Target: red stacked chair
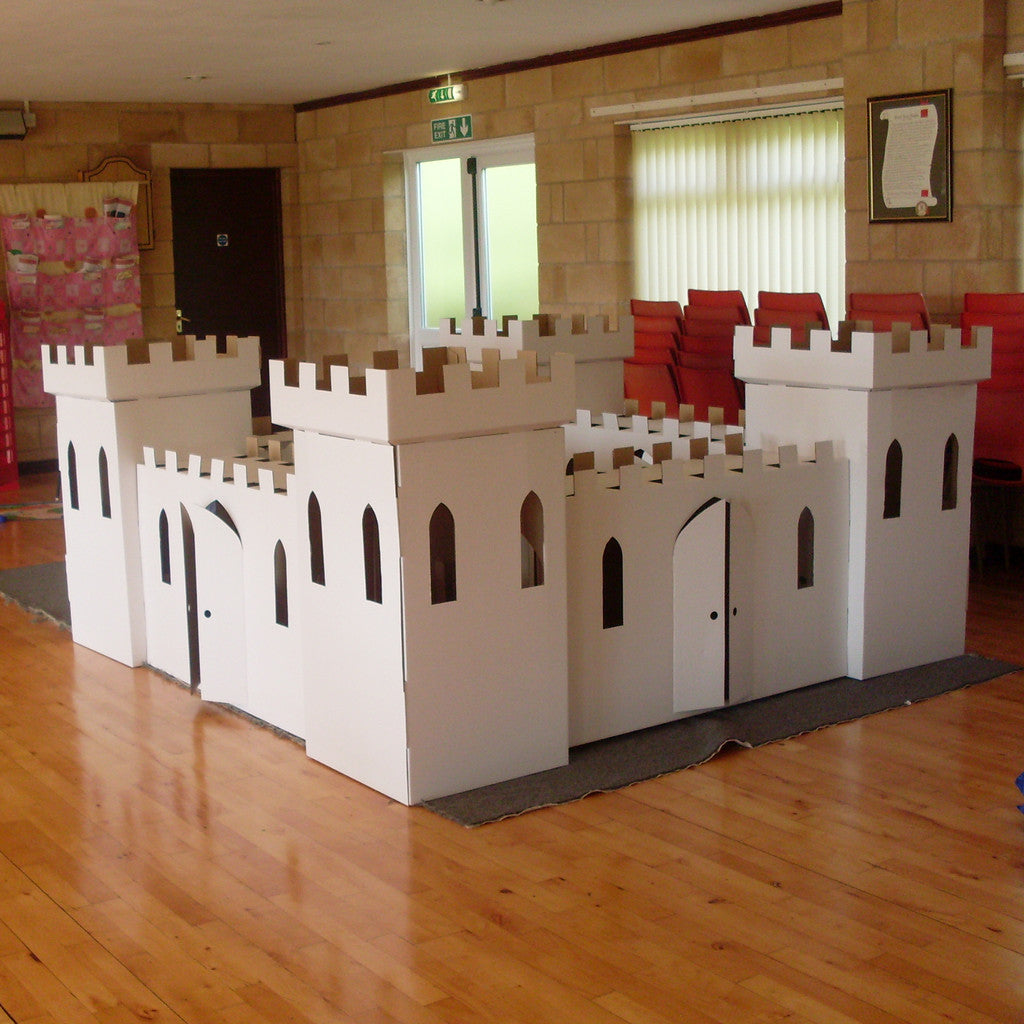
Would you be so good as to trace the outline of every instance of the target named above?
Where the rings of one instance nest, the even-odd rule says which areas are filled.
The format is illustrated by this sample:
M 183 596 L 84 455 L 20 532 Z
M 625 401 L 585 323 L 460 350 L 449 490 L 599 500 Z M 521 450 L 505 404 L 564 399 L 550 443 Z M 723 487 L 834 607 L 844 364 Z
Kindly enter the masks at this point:
M 800 346 L 806 344 L 808 331 L 812 329 L 829 329 L 828 318 L 820 294 L 816 292 L 802 293 L 787 293 L 760 291 L 754 318 L 754 344 L 770 344 L 771 327 L 787 327 L 791 330 L 794 344 Z
M 726 423 L 738 423 L 742 399 L 742 384 L 734 377 L 733 338 L 736 325 L 750 325 L 750 315 L 742 292 L 737 290 L 712 290 L 688 289 L 688 303 L 683 312 L 683 331 L 677 356 L 676 374 L 682 401 L 694 407 L 694 414 L 697 419 L 707 419 L 709 407 L 722 407 Z
M 923 296 L 919 293 L 851 293 L 849 296 L 848 319 L 857 322 L 870 322 L 874 331 L 889 331 L 894 323 L 909 323 L 912 329 L 930 329 L 930 319 Z
M 992 377 L 978 384 L 973 471 L 978 510 L 997 512 L 1002 522 L 1002 541 L 1004 562 L 1008 562 L 1010 537 L 1010 492 L 1024 488 L 1024 418 L 1021 414 L 1024 407 L 1024 293 L 967 293 L 964 298 L 964 311 L 961 317 L 961 327 L 965 344 L 969 344 L 974 327 L 987 326 L 992 328 Z M 984 537 L 980 536 L 976 544 L 979 568 L 982 563 Z
M 640 415 L 651 416 L 653 402 L 664 402 L 666 415 L 678 416 L 679 399 L 674 372 L 675 358 L 682 329 L 682 311 L 679 302 L 631 299 L 630 310 L 634 318 L 634 356 L 624 362 L 624 397 L 637 400 Z

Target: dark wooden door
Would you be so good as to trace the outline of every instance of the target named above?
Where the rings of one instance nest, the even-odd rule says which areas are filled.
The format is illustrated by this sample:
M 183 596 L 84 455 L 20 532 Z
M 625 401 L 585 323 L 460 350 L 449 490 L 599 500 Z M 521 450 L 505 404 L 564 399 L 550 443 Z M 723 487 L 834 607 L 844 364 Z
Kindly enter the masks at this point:
M 267 381 L 267 360 L 286 356 L 283 255 L 280 180 L 277 168 L 242 168 L 238 169 L 171 169 L 171 192 L 176 306 L 184 319 L 183 333 L 205 336 L 254 335 L 260 337 L 264 383 L 253 394 L 253 416 L 270 415 Z

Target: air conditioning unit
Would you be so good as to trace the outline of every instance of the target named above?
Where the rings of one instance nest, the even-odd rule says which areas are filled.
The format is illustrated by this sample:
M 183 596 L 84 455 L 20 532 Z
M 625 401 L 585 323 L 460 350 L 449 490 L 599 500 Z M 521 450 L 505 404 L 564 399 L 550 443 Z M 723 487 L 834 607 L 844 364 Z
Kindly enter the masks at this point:
M 1024 53 L 1018 52 L 1016 53 L 1008 53 L 1004 55 L 1003 62 L 1005 74 L 1008 79 L 1020 79 L 1024 78 Z
M 0 111 L 0 140 L 23 140 L 29 127 L 25 113 L 20 109 L 5 109 Z

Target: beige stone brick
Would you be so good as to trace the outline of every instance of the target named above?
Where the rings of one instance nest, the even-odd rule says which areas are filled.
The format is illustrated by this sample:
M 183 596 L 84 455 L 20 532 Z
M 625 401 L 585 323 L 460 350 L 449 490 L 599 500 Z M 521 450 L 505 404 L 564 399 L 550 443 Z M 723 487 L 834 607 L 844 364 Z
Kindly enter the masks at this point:
M 570 264 L 565 266 L 567 300 L 572 304 L 583 306 L 608 303 L 614 309 L 617 305 L 619 296 L 628 292 L 628 284 L 624 292 L 619 289 L 623 276 L 617 264 L 587 264 Z
M 441 109 L 445 111 L 457 107 L 461 109 L 466 104 L 446 105 L 442 108 L 430 105 L 427 98 L 427 89 L 396 94 L 383 99 L 383 123 L 387 124 L 402 123 L 430 118 L 429 110 Z
M 345 167 L 322 172 L 316 177 L 319 200 L 325 202 L 335 202 L 351 198 L 353 194 L 352 175 L 352 169 Z
M 311 173 L 333 169 L 339 166 L 338 152 L 339 146 L 338 140 L 332 137 L 325 137 L 313 139 L 299 144 L 299 167 L 300 173 Z
M 933 222 L 921 224 L 909 222 L 898 224 L 896 258 L 902 261 L 936 262 L 979 258 L 982 251 L 983 227 L 983 216 L 976 207 L 957 212 L 954 222 Z
M 118 109 L 115 105 L 105 104 L 84 104 L 59 110 L 56 114 L 55 142 L 64 144 L 85 143 L 90 144 L 113 143 L 117 144 L 121 142 Z
M 365 198 L 345 201 L 335 205 L 338 212 L 338 230 L 345 232 L 365 232 L 373 229 L 373 201 Z
M 879 261 L 855 262 L 847 261 L 847 292 L 895 292 L 910 291 L 924 293 L 924 264 L 917 261 Z
M 181 128 L 181 119 L 178 113 L 170 111 L 129 111 L 119 114 L 119 138 L 124 144 L 143 143 L 162 143 L 187 142 Z
M 868 236 L 870 257 L 875 260 L 892 260 L 897 258 L 896 247 L 896 225 L 891 223 L 883 223 L 881 224 L 870 224 L 868 231 Z
M 518 107 L 510 110 L 488 112 L 483 115 L 481 121 L 483 128 L 479 133 L 475 132 L 476 119 L 474 116 L 474 133 L 477 138 L 501 138 L 533 132 L 535 127 L 533 107 Z
M 846 0 L 843 5 L 841 18 L 843 51 L 848 55 L 864 52 L 868 49 L 868 0 Z
M 378 162 L 374 164 L 358 166 L 351 168 L 352 195 L 357 198 L 378 197 L 383 196 L 382 167 Z
M 604 92 L 604 65 L 600 57 L 558 65 L 552 68 L 552 90 L 554 99 L 579 98 Z
M 500 109 L 505 106 L 505 76 L 500 75 L 475 79 L 466 82 L 467 94 L 467 104 L 473 113 Z
M 701 91 L 712 91 L 707 88 L 708 84 L 721 77 L 723 73 L 723 47 L 722 36 L 660 48 L 657 52 L 660 64 L 658 78 L 660 84 L 667 86 L 680 86 L 701 83 Z
M 845 167 L 845 203 L 847 211 L 863 212 L 866 216 L 868 208 L 868 159 L 847 160 Z
M 540 105 L 536 110 L 534 116 L 536 128 L 557 129 L 568 126 L 577 126 L 583 124 L 585 115 L 581 101 L 576 99 Z
M 173 273 L 154 275 L 148 278 L 152 289 L 152 304 L 156 306 L 175 306 L 175 286 Z
M 847 213 L 845 219 L 845 238 L 847 258 L 855 260 L 867 260 L 870 253 L 870 228 L 865 211 L 855 211 Z
M 26 177 L 25 168 L 25 158 L 26 148 L 22 142 L 0 141 L 0 181 L 17 181 Z
M 298 148 L 295 142 L 282 142 L 280 143 L 270 143 L 265 146 L 267 166 L 273 166 L 293 169 L 297 169 L 298 159 Z
M 203 168 L 210 166 L 210 157 L 209 146 L 201 143 L 155 143 L 150 148 L 151 159 L 154 167 Z
M 661 85 L 660 51 L 657 47 L 643 50 L 611 55 L 604 58 L 604 79 L 607 92 L 613 93 L 652 88 Z
M 311 119 L 313 124 L 312 133 L 313 137 L 320 138 L 338 137 L 347 133 L 350 129 L 350 119 L 351 105 L 345 104 L 318 109 L 316 111 L 297 115 L 297 131 L 304 118 Z
M 296 114 L 296 119 L 295 123 L 296 131 L 296 140 L 299 144 L 309 141 L 317 136 L 316 128 L 317 124 L 316 117 L 318 112 L 312 111 L 304 111 Z
M 354 235 L 352 261 L 357 264 L 364 265 L 381 265 L 388 263 L 397 262 L 388 258 L 389 252 L 386 241 L 396 235 L 401 241 L 401 254 L 398 260 L 403 268 L 405 267 L 405 230 L 401 232 L 375 232 L 361 233 Z
M 299 194 L 298 199 L 301 204 L 309 204 L 321 201 L 321 175 L 312 173 L 299 174 L 298 183 Z
M 946 40 L 961 38 L 980 38 L 984 33 L 985 21 L 982 0 L 964 0 L 951 4 L 944 0 L 905 0 L 897 5 L 898 42 L 901 48 L 906 49 L 925 46 Z M 896 0 L 884 0 L 886 4 Z
M 955 147 L 958 154 L 968 150 L 977 150 L 983 148 L 985 132 L 985 96 L 979 92 L 969 95 L 957 93 L 954 100 Z
M 294 143 L 296 137 L 295 116 L 293 109 L 287 106 L 265 106 L 267 107 L 245 108 L 237 113 L 238 125 L 238 141 L 280 144 Z
M 564 199 L 565 219 L 567 223 L 583 221 L 605 221 L 618 219 L 620 194 L 613 180 L 605 179 L 600 181 L 573 182 L 567 183 L 564 188 Z
M 891 95 L 922 90 L 924 85 L 923 72 L 923 52 L 917 52 L 902 56 L 898 59 L 880 59 L 879 54 L 864 54 L 847 57 L 843 64 L 844 92 L 847 103 L 853 110 L 868 97 Z
M 378 298 L 387 295 L 387 269 L 382 266 L 357 266 L 341 269 L 341 293 L 347 297 L 357 297 Z
M 555 263 L 585 262 L 586 256 L 586 225 L 582 223 L 572 224 L 550 224 L 538 226 L 538 256 L 540 264 Z
M 539 297 L 541 312 L 555 312 L 567 302 L 565 265 L 561 264 L 553 265 L 540 264 L 539 271 Z
M 788 29 L 783 26 L 760 31 L 740 33 L 723 39 L 722 48 L 722 73 L 727 76 L 761 72 L 786 66 L 789 60 L 789 44 Z
M 552 76 L 551 68 L 543 67 L 528 70 L 511 75 L 505 76 L 505 104 L 507 108 L 526 107 L 534 107 L 551 101 L 553 97 Z
M 233 143 L 239 141 L 239 120 L 237 112 L 211 107 L 195 107 L 183 111 L 180 118 L 182 142 Z
M 266 147 L 256 144 L 242 144 L 219 143 L 210 145 L 210 166 L 216 168 L 261 167 L 266 166 Z
M 384 124 L 384 98 L 375 98 L 357 102 L 350 105 L 349 119 L 350 117 L 349 131 L 356 132 L 361 130 L 375 128 Z
M 844 42 L 843 27 L 843 16 L 832 18 L 825 18 L 794 24 L 789 27 L 790 61 L 794 67 L 833 62 L 841 57 Z
M 575 181 L 581 179 L 584 148 L 584 143 L 579 140 L 572 140 L 567 142 L 538 146 L 535 151 L 536 169 L 538 183 L 545 184 L 556 182 Z
M 82 144 L 63 146 L 33 146 L 26 149 L 25 158 L 25 176 L 31 180 L 42 181 L 76 181 L 78 172 L 86 167 L 88 162 L 87 147 Z
M 338 203 L 320 203 L 302 207 L 302 231 L 304 235 L 323 235 L 330 236 L 338 233 L 339 227 L 339 220 Z M 305 251 L 303 256 L 305 262 Z

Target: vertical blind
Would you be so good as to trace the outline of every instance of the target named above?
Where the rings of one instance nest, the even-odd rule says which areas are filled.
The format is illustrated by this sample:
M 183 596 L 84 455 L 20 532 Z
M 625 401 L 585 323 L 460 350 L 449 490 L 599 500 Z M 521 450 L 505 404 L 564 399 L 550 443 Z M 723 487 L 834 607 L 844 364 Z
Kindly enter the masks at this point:
M 844 314 L 845 217 L 844 204 L 844 149 L 842 109 L 820 111 L 647 129 L 634 125 L 635 240 L 636 296 L 651 299 L 685 299 L 687 288 L 742 289 L 752 310 L 759 290 L 821 293 L 833 330 Z

